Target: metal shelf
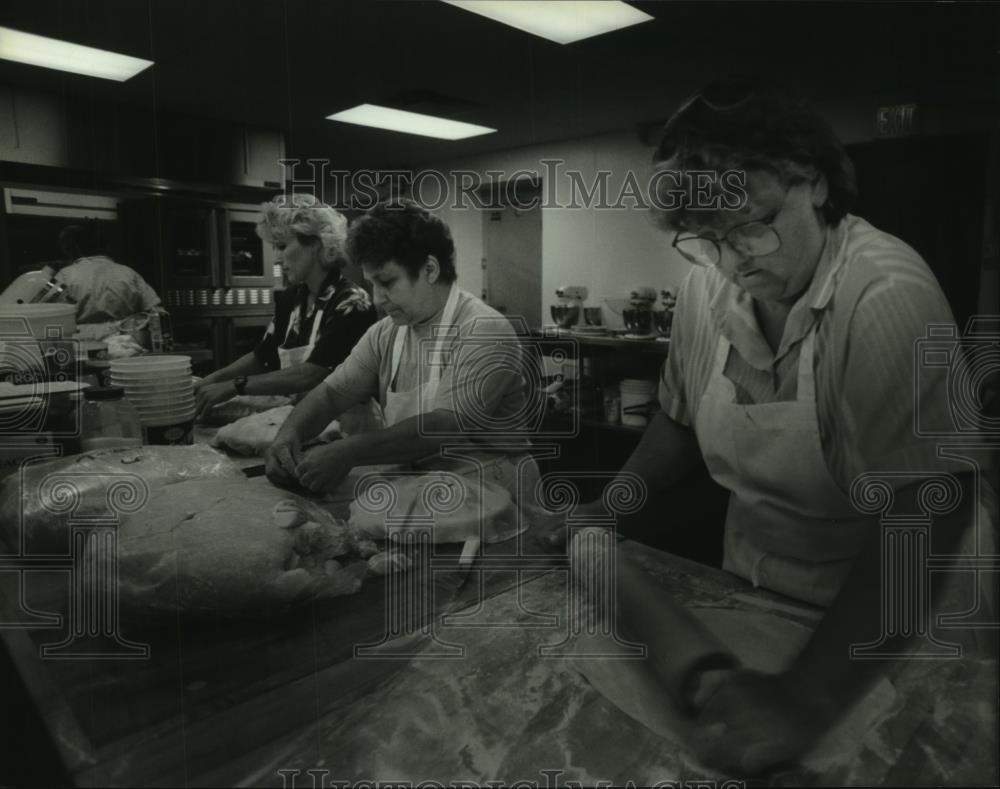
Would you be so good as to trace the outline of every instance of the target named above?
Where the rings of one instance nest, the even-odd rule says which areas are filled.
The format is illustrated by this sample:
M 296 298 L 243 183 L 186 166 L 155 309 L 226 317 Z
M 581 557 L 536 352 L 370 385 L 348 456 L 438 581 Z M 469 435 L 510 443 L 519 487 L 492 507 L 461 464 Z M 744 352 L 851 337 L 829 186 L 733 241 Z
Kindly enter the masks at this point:
M 671 345 L 670 340 L 646 339 L 629 339 L 619 336 L 597 335 L 591 335 L 561 329 L 557 330 L 537 330 L 531 333 L 533 337 L 549 340 L 565 340 L 570 344 L 575 343 L 583 347 L 600 348 L 667 356 Z

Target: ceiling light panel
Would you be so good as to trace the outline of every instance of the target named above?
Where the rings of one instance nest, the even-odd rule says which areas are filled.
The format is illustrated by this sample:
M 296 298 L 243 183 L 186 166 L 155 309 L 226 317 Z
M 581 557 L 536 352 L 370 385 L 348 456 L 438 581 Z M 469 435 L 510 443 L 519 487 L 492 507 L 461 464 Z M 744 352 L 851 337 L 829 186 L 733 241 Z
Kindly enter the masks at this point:
M 463 122 L 366 103 L 326 117 L 330 120 L 410 134 L 449 140 L 458 140 L 495 132 L 496 129 Z
M 503 0 L 443 0 L 449 4 L 561 44 L 567 44 L 651 20 L 652 16 L 618 0 Z
M 152 61 L 38 35 L 0 26 L 0 58 L 30 65 L 59 70 L 89 76 L 124 82 L 152 65 Z

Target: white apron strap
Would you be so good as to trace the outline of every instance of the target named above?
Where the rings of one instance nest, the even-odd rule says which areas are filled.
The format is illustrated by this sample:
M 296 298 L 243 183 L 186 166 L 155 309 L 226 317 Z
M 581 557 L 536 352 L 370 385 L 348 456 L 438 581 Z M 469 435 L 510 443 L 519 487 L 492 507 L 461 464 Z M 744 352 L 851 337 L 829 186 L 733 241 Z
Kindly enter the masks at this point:
M 443 328 L 439 329 L 434 348 L 435 355 L 440 358 L 448 333 L 447 329 L 452 326 L 457 308 L 459 288 L 453 283 L 449 292 L 442 316 L 441 324 Z M 411 332 L 409 326 L 397 327 L 393 343 L 389 388 L 391 390 L 395 383 L 402 356 L 402 351 L 406 338 Z M 433 402 L 437 389 L 440 377 L 440 368 L 436 365 L 432 367 L 428 384 L 429 388 L 425 395 L 425 402 Z
M 322 322 L 324 313 L 324 308 L 318 308 L 315 312 L 313 326 L 308 344 L 308 346 L 311 350 L 314 347 L 320 332 Z
M 305 304 L 300 304 L 293 312 L 290 316 L 284 340 L 282 345 L 287 344 L 293 328 L 297 326 L 300 330 L 306 319 L 304 312 Z M 307 346 L 311 348 L 315 343 L 320 331 L 324 310 L 323 308 L 318 308 L 315 313 L 313 326 Z M 294 320 L 295 316 L 298 316 L 298 322 Z

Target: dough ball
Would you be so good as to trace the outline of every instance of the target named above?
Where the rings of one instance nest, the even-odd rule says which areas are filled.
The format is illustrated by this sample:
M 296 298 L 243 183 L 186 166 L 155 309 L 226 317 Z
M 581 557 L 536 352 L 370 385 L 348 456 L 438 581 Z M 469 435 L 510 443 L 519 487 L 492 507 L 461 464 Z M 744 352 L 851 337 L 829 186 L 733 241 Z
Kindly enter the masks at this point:
M 291 529 L 296 527 L 305 522 L 306 516 L 296 504 L 296 503 L 290 500 L 285 500 L 277 503 L 272 510 L 272 518 L 274 523 L 278 528 Z
M 274 584 L 275 591 L 281 599 L 287 601 L 292 600 L 304 593 L 310 584 L 311 576 L 307 569 L 301 568 L 287 571 L 278 576 Z

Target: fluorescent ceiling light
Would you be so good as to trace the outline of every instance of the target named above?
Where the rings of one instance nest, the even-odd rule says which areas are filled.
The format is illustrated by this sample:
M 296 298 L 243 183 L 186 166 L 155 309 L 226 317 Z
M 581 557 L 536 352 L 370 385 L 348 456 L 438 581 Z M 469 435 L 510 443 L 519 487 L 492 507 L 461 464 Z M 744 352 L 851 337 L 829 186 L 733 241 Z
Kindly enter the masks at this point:
M 566 44 L 651 20 L 652 16 L 618 0 L 489 0 L 443 0 L 449 4 L 561 44 Z
M 457 140 L 495 132 L 497 129 L 411 112 L 366 103 L 326 117 L 331 120 L 418 135 L 450 140 Z
M 125 81 L 152 65 L 152 61 L 20 31 L 0 26 L 0 58 L 32 65 L 117 81 Z

